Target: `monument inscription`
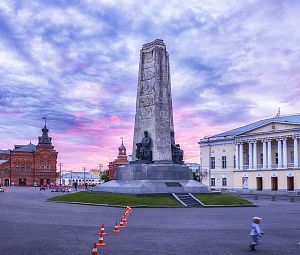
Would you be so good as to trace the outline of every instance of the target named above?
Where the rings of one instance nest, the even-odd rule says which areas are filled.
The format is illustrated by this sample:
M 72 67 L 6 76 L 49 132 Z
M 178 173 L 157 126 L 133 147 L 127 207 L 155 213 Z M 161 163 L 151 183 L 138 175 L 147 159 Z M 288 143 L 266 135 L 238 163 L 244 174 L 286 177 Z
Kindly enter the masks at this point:
M 154 40 L 156 41 L 144 45 L 141 51 L 140 58 L 140 62 L 137 99 L 133 147 L 136 148 L 136 144 L 142 140 L 145 131 L 148 131 L 149 136 L 152 140 L 151 147 L 152 153 L 152 158 L 154 162 L 172 162 L 173 158 L 172 153 L 171 132 L 174 132 L 172 107 L 169 62 L 169 57 L 165 45 L 162 40 Z M 133 160 L 138 160 L 137 153 L 135 149 L 133 151 Z

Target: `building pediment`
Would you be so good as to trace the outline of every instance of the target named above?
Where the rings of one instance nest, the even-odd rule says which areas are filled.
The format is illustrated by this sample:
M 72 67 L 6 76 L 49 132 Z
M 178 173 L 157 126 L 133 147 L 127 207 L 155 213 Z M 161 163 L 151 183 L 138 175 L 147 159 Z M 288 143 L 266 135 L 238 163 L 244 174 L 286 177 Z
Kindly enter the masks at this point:
M 257 134 L 268 133 L 277 132 L 275 133 L 285 132 L 287 131 L 300 129 L 300 124 L 283 123 L 273 122 L 274 123 L 269 123 L 259 127 L 253 129 L 239 135 L 252 135 Z

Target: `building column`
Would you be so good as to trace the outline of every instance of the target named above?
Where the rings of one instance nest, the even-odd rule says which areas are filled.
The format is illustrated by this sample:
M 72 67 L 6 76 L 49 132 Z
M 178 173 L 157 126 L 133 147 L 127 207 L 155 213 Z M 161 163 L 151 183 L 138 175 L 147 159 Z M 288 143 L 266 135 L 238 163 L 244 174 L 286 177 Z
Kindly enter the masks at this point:
M 257 141 L 255 141 L 253 145 L 253 167 L 256 171 L 258 169 L 257 160 Z
M 239 162 L 239 144 L 236 144 L 235 147 L 235 163 L 236 161 L 235 169 L 238 170 L 240 169 Z
M 287 138 L 284 138 L 283 143 L 283 168 L 287 168 L 288 165 L 287 160 Z
M 239 150 L 240 148 L 239 155 L 240 169 L 243 170 L 244 169 L 243 154 L 243 144 L 242 142 L 239 146 L 240 146 Z
M 299 164 L 298 157 L 298 138 L 296 135 L 294 138 L 294 168 L 298 168 Z
M 278 139 L 278 168 L 282 168 L 282 140 L 280 139 Z
M 267 149 L 266 142 L 267 141 L 263 140 L 263 169 L 266 169 L 267 167 Z
M 251 142 L 247 143 L 249 144 L 249 169 L 253 169 L 253 147 Z
M 268 154 L 267 152 L 268 156 L 268 164 L 267 162 L 268 166 L 268 169 L 272 169 L 272 151 L 271 142 L 273 141 L 269 140 L 268 141 Z

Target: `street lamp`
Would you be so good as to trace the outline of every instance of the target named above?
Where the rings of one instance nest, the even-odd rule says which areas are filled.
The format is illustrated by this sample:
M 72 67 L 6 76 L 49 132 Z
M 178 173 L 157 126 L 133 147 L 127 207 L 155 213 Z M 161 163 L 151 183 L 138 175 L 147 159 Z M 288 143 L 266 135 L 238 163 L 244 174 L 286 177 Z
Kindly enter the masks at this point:
M 85 176 L 86 172 L 86 167 L 83 167 L 84 175 L 84 187 L 86 182 Z
M 63 165 L 62 163 L 59 163 L 60 171 L 60 186 L 62 186 L 62 181 L 61 168 Z

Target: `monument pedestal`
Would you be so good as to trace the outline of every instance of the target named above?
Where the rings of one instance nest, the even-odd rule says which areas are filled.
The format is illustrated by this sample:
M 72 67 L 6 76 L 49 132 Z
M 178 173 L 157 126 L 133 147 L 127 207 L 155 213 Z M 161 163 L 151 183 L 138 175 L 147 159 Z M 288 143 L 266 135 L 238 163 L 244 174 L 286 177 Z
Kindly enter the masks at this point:
M 96 186 L 92 191 L 101 192 L 121 193 L 140 194 L 163 193 L 204 193 L 208 192 L 207 186 L 197 181 L 193 181 L 192 172 L 187 166 L 169 163 L 165 164 L 154 163 L 152 164 L 132 164 L 124 166 L 118 168 L 115 175 L 115 180 Z

